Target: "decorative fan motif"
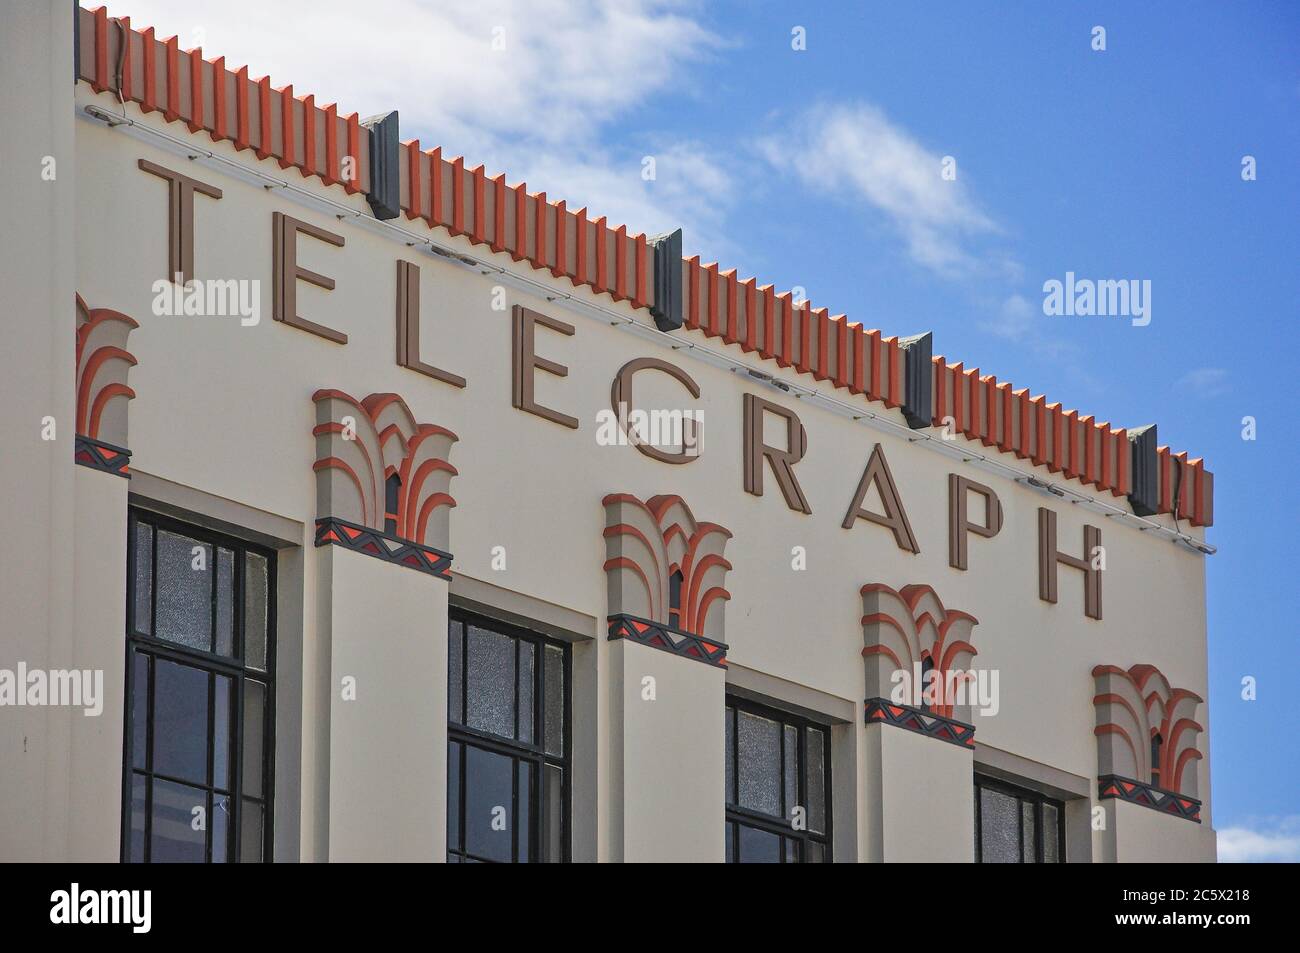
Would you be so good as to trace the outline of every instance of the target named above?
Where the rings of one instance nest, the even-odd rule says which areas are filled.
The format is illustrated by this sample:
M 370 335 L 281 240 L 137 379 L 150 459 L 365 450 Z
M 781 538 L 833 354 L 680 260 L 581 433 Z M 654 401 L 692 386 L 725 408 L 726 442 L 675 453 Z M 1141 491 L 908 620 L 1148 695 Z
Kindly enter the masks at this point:
M 79 294 L 76 298 L 76 434 L 119 448 L 128 446 L 127 404 L 136 394 L 127 384 L 128 370 L 138 362 L 126 348 L 130 332 L 139 324 L 127 315 L 108 309 L 89 309 Z
M 1110 664 L 1094 667 L 1096 725 L 1094 732 L 1098 741 L 1099 776 L 1137 781 L 1142 786 L 1191 798 L 1197 798 L 1197 771 L 1194 762 L 1203 758 L 1198 746 L 1202 726 L 1195 720 L 1196 710 L 1204 699 L 1189 690 L 1172 687 L 1166 677 L 1152 665 L 1138 664 L 1126 670 Z
M 723 553 L 731 532 L 716 524 L 697 521 L 686 503 L 676 495 L 655 496 L 644 502 L 628 494 L 613 494 L 605 497 L 606 527 L 604 531 L 610 616 L 627 615 L 719 642 L 725 641 L 724 607 L 731 594 L 725 588 L 726 573 L 732 568 Z
M 965 612 L 946 609 L 932 587 L 923 584 L 905 586 L 899 591 L 878 583 L 862 586 L 866 698 L 891 700 L 901 670 L 914 680 L 919 672 L 934 670 L 936 693 L 925 711 L 942 718 L 969 722 L 970 708 L 967 698 L 957 699 L 946 687 L 951 688 L 949 677 L 967 673 L 977 651 L 970 642 L 977 619 Z
M 417 422 L 404 401 L 397 394 L 377 393 L 358 401 L 340 390 L 324 389 L 312 395 L 317 409 L 316 441 L 317 507 L 318 526 L 321 520 L 340 521 L 393 538 L 445 551 L 449 544 L 449 511 L 457 504 L 449 492 L 451 478 L 458 472 L 447 460 L 457 435 L 440 426 Z

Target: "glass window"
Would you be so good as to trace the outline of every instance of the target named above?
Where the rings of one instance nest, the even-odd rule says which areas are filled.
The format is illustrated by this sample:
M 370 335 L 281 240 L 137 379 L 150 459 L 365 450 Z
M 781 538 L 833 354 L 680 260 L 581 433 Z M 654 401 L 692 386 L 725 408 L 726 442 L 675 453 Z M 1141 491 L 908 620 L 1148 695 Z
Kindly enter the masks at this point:
M 1062 863 L 1065 856 L 1064 810 L 1061 803 L 1036 792 L 978 775 L 975 781 L 975 855 L 978 863 Z
M 274 687 L 274 553 L 145 511 L 131 509 L 129 520 L 127 619 L 127 710 L 122 859 L 137 862 L 217 862 L 270 860 Z
M 726 858 L 728 862 L 787 863 L 830 861 L 830 782 L 829 731 L 826 726 L 729 696 L 725 713 L 726 756 Z
M 568 859 L 569 746 L 568 725 L 570 647 L 533 632 L 453 609 L 449 621 L 449 653 L 447 842 L 449 862 L 562 862 Z

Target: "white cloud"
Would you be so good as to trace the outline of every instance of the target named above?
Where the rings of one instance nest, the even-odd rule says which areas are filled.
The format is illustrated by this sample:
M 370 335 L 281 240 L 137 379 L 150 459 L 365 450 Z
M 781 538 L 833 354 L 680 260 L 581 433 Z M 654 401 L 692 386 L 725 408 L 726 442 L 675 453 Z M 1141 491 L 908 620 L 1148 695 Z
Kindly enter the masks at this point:
M 981 328 L 989 333 L 1024 346 L 1041 358 L 1061 363 L 1075 379 L 1090 386 L 1097 382 L 1076 363 L 1068 363 L 1077 360 L 1081 352 L 1078 344 L 1055 333 L 1054 326 L 1045 320 L 1040 302 L 1031 300 L 1018 293 L 1012 293 L 999 303 L 981 302 L 978 310 L 986 315 L 979 322 Z
M 701 252 L 711 259 L 733 255 L 737 249 L 727 233 L 726 213 L 733 205 L 737 194 L 730 173 L 704 146 L 693 142 L 675 142 L 642 151 L 620 150 L 620 158 L 605 149 L 593 149 L 577 159 L 551 150 L 522 156 L 512 169 L 534 189 L 544 182 L 552 191 L 550 198 L 565 198 L 571 210 L 586 204 L 595 214 L 606 215 L 611 223 L 627 223 L 631 229 L 653 235 L 684 227 L 685 255 Z M 641 178 L 643 156 L 655 158 L 655 179 L 647 181 Z
M 1227 393 L 1230 388 L 1228 382 L 1228 373 L 1225 369 L 1217 368 L 1202 368 L 1189 371 L 1178 380 L 1176 386 L 1182 389 L 1194 391 L 1201 397 L 1215 397 Z
M 1037 310 L 1023 295 L 1017 293 L 1009 296 L 1002 303 L 995 316 L 984 324 L 985 329 L 997 335 L 1012 340 L 1021 339 L 1037 331 L 1036 324 L 1042 317 L 1041 310 Z
M 317 0 L 305 8 L 254 0 L 224 0 L 221 4 L 165 0 L 110 0 L 110 14 L 131 16 L 135 29 L 153 25 L 161 38 L 178 33 L 182 48 L 202 44 L 205 56 L 224 55 L 229 68 L 247 64 L 253 77 L 269 72 L 274 85 L 293 82 L 297 92 L 366 116 L 399 109 L 403 139 L 419 137 L 424 148 L 441 145 L 446 156 L 460 155 L 549 195 L 649 234 L 683 225 L 691 244 L 721 239 L 723 218 L 734 194 L 726 164 L 697 144 L 678 142 L 636 151 L 620 129 L 617 150 L 606 145 L 604 134 L 647 99 L 681 90 L 683 72 L 726 45 L 693 17 L 693 4 L 675 0 L 488 0 L 467 4 L 397 0 Z M 656 154 L 658 179 L 649 183 L 641 179 L 641 154 Z
M 317 0 L 304 9 L 256 0 L 225 0 L 220 4 L 155 0 L 124 0 L 110 12 L 131 14 L 135 26 L 155 25 L 161 37 L 176 31 L 184 48 L 202 40 L 208 54 L 226 55 L 228 65 L 247 63 L 253 76 L 269 71 L 274 83 L 293 81 L 297 89 L 369 114 L 400 107 L 408 124 L 439 131 L 461 127 L 559 142 L 585 134 L 675 81 L 678 69 L 720 43 L 669 0 L 625 0 L 611 5 L 588 0 L 489 0 L 467 4 L 388 0 Z
M 1252 826 L 1234 826 L 1218 830 L 1218 857 L 1221 862 L 1300 862 L 1300 815 L 1284 816 L 1258 819 Z
M 761 152 L 778 168 L 792 170 L 813 190 L 843 195 L 874 208 L 890 220 L 904 238 L 910 257 L 926 268 L 946 276 L 968 275 L 980 269 L 1014 270 L 1015 262 L 999 256 L 980 262 L 970 248 L 971 238 L 998 233 L 998 226 L 977 206 L 963 181 L 959 165 L 955 181 L 942 177 L 942 155 L 927 149 L 905 129 L 891 122 L 880 109 L 865 103 L 816 106 L 797 119 L 783 136 L 767 136 L 760 141 Z

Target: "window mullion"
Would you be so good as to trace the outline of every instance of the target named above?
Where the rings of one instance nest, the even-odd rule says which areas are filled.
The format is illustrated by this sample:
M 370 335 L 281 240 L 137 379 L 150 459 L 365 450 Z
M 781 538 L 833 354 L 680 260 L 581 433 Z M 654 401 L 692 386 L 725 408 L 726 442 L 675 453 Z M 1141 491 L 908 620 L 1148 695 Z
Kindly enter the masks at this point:
M 215 805 L 215 718 L 217 675 L 209 671 L 207 675 L 208 684 L 207 715 L 207 756 L 206 779 L 208 787 L 204 837 L 205 843 L 205 861 L 211 864 L 213 843 L 213 813 Z M 215 634 L 215 611 L 213 621 Z M 215 565 L 213 575 L 215 580 Z
M 232 785 L 231 804 L 231 825 L 233 829 L 234 850 L 236 863 L 242 862 L 242 808 L 243 772 L 245 683 L 242 673 L 237 677 L 235 690 L 236 700 L 233 715 L 234 729 L 232 733 L 231 746 L 234 752 L 233 764 L 231 770 Z
M 145 781 L 144 853 L 144 862 L 152 862 L 152 812 L 153 790 L 152 772 L 154 767 L 153 760 L 154 721 L 156 693 L 156 682 L 155 678 L 156 666 L 154 659 L 150 658 L 147 665 L 148 698 L 146 708 L 146 749 L 145 756 L 147 775 Z M 153 599 L 151 595 L 151 615 L 153 610 Z
M 150 537 L 150 578 L 151 576 L 149 606 L 150 620 L 149 635 L 154 636 L 157 632 L 157 622 L 158 572 L 158 552 L 157 529 L 153 524 L 145 524 L 149 527 Z

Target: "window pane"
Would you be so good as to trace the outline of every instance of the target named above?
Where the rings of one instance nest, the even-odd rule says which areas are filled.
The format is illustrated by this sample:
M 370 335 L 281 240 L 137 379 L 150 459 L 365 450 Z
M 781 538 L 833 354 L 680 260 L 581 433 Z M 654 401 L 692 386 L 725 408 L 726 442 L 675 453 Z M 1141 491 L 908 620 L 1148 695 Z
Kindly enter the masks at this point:
M 153 770 L 158 773 L 201 784 L 207 782 L 208 738 L 208 703 L 209 677 L 205 671 L 158 658 L 155 662 L 155 709 L 153 739 Z
M 229 843 L 231 812 L 231 797 L 227 795 L 214 794 L 211 818 L 212 843 L 211 852 L 211 859 L 213 863 L 226 863 L 229 858 Z
M 742 711 L 738 711 L 738 770 L 739 804 L 743 807 L 775 816 L 781 816 L 781 801 L 780 726 L 777 722 Z
M 448 749 L 448 785 L 447 808 L 447 845 L 449 850 L 461 850 L 460 826 L 461 804 L 460 800 L 462 747 L 459 743 L 451 742 Z
M 228 676 L 216 675 L 214 679 L 215 685 L 213 705 L 214 712 L 213 725 L 213 785 L 221 790 L 229 790 L 230 784 L 231 739 L 234 729 L 232 715 L 233 708 L 231 701 L 234 688 L 232 680 Z
M 1033 863 L 1037 861 L 1036 850 L 1035 807 L 1034 803 L 1027 801 L 1021 801 L 1021 812 L 1022 860 L 1027 863 Z
M 549 863 L 559 863 L 563 861 L 563 770 L 558 766 L 547 763 L 544 767 L 544 785 L 542 809 L 542 827 L 543 861 Z
M 203 651 L 210 651 L 212 646 L 213 555 L 211 545 L 160 528 L 157 533 L 158 547 L 157 637 Z
M 798 794 L 799 769 L 798 746 L 798 730 L 792 726 L 786 724 L 783 728 L 783 768 L 784 790 L 784 818 L 791 821 L 794 808 L 799 805 Z
M 269 590 L 268 565 L 266 558 L 255 553 L 247 553 L 245 559 L 245 637 L 244 658 L 248 666 L 265 671 L 267 663 L 268 594 Z
M 245 798 L 241 804 L 240 862 L 261 862 L 263 858 L 264 828 L 262 805 Z
M 513 799 L 512 758 L 467 745 L 465 769 L 465 828 L 466 850 L 479 857 L 508 863 L 512 858 L 513 832 L 509 829 Z
M 195 808 L 207 809 L 207 792 L 201 789 L 154 778 L 153 785 L 151 848 L 151 861 L 156 862 L 203 862 L 205 858 L 206 831 L 193 829 L 192 824 L 196 817 Z
M 153 534 L 152 527 L 148 524 L 136 521 L 135 527 L 134 625 L 136 631 L 148 635 L 151 631 L 152 564 Z
M 518 710 L 519 730 L 517 736 L 520 741 L 529 744 L 533 743 L 534 701 L 534 644 L 521 640 L 517 643 L 519 648 L 518 701 Z
M 979 788 L 981 819 L 981 840 L 982 848 L 981 863 L 1016 863 L 1020 856 L 1019 817 L 1019 802 L 1015 797 L 987 788 Z
M 457 724 L 464 724 L 463 648 L 463 625 L 459 621 L 450 620 L 448 630 L 449 634 L 448 651 L 449 683 L 448 701 L 449 705 L 449 720 Z
M 530 821 L 533 801 L 532 792 L 532 763 L 522 760 L 517 762 L 517 773 L 516 828 L 518 832 L 517 847 L 517 860 L 522 863 L 530 862 L 532 858 L 530 837 L 531 833 Z
M 739 858 L 741 863 L 779 863 L 781 859 L 781 839 L 778 835 L 745 826 L 739 825 Z
M 146 767 L 148 751 L 147 746 L 149 687 L 149 657 L 139 652 L 133 652 L 132 697 L 132 762 L 134 767 L 142 769 Z
M 821 843 L 811 840 L 807 842 L 807 863 L 825 863 L 825 851 L 824 847 Z
M 565 696 L 564 675 L 564 650 L 556 646 L 546 645 L 544 656 L 545 730 L 545 750 L 549 755 L 564 756 L 564 700 Z
M 1044 819 L 1043 830 L 1044 863 L 1057 863 L 1061 862 L 1059 846 L 1060 846 L 1060 827 L 1059 812 L 1057 806 L 1046 802 L 1043 806 Z
M 481 626 L 462 618 L 448 620 L 448 655 L 449 723 L 453 750 L 461 751 L 459 764 L 449 765 L 448 786 L 459 783 L 461 791 L 448 790 L 448 851 L 462 854 L 455 862 L 557 862 L 565 859 L 567 826 L 564 765 L 543 762 L 537 748 L 557 758 L 564 758 L 567 653 L 563 646 L 550 646 L 529 636 L 516 636 L 486 619 Z M 490 733 L 505 741 L 491 743 L 494 751 L 480 746 L 465 729 Z
M 261 860 L 271 819 L 265 796 L 271 785 L 264 761 L 273 727 L 269 678 L 260 672 L 251 681 L 232 671 L 219 671 L 210 653 L 266 669 L 272 660 L 270 588 L 273 557 L 246 553 L 236 541 L 202 542 L 202 530 L 164 529 L 140 520 L 134 509 L 131 513 L 133 573 L 130 581 L 129 613 L 141 619 L 128 635 L 131 694 L 128 706 L 130 806 L 123 845 L 127 859 L 161 861 L 187 860 L 225 862 L 244 854 Z M 132 637 L 149 631 L 176 646 L 158 655 Z M 244 797 L 238 804 L 232 800 L 238 772 Z
M 808 762 L 808 774 L 807 789 L 809 830 L 818 833 L 824 833 L 826 829 L 826 802 L 825 779 L 826 760 L 825 745 L 825 732 L 810 728 L 807 732 Z
M 799 842 L 793 838 L 784 838 L 785 863 L 800 863 L 800 851 Z
M 144 861 L 145 827 L 147 805 L 146 801 L 147 779 L 141 775 L 135 774 L 132 778 L 132 797 L 129 858 L 130 862 L 138 863 Z
M 234 553 L 230 550 L 219 546 L 217 560 L 216 653 L 230 657 L 234 652 Z
M 515 673 L 515 642 L 509 636 L 472 626 L 467 626 L 468 675 L 466 725 L 506 737 L 514 737 Z
M 258 796 L 263 795 L 263 762 L 265 713 L 267 689 L 265 685 L 252 679 L 246 679 L 244 685 L 244 705 L 242 781 L 243 794 Z
M 735 724 L 736 714 L 733 708 L 727 707 L 725 715 L 725 792 L 726 804 L 736 804 L 735 769 Z

